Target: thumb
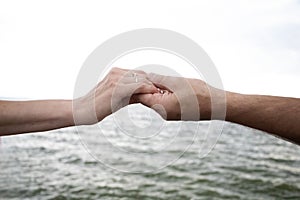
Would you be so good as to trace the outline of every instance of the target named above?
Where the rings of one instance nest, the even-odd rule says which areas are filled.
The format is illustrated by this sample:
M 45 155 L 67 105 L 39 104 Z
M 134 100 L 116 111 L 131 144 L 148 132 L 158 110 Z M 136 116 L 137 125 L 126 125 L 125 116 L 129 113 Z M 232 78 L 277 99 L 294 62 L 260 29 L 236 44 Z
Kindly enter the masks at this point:
M 167 119 L 167 113 L 163 105 L 161 105 L 161 102 L 159 97 L 155 94 L 137 94 L 139 95 L 134 95 L 131 100 L 135 103 L 141 103 L 146 106 L 152 109 L 158 113 L 163 119 Z

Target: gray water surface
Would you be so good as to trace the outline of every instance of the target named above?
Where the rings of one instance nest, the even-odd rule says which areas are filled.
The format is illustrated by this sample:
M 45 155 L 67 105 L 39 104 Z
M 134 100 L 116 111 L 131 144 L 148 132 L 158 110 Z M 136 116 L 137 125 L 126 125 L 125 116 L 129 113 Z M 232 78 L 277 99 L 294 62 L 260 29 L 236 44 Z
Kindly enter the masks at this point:
M 178 122 L 172 122 L 158 135 L 153 140 L 143 139 L 130 140 L 128 136 L 124 137 L 112 117 L 109 117 L 98 125 L 102 131 L 102 135 L 90 126 L 81 127 L 81 133 L 77 135 L 76 128 L 69 128 L 48 132 L 2 137 L 0 152 L 0 199 L 300 199 L 300 147 L 259 131 L 226 122 L 221 136 L 213 151 L 203 158 L 199 157 L 199 150 L 201 146 L 201 136 L 197 141 L 193 135 L 195 125 L 186 124 L 184 131 L 178 132 Z M 205 134 L 210 122 L 198 122 L 199 130 L 196 134 Z M 154 173 L 124 173 L 119 170 L 135 171 L 154 170 Z M 164 168 L 158 169 L 166 161 L 175 159 L 175 162 Z M 190 143 L 192 144 L 180 158 L 176 159 Z M 135 122 L 143 124 L 143 114 Z M 114 145 L 115 149 L 107 147 L 107 141 Z M 83 141 L 90 143 L 84 147 Z M 151 124 L 160 124 L 159 120 Z M 166 145 L 160 145 L 163 140 Z M 178 140 L 172 140 L 175 136 Z

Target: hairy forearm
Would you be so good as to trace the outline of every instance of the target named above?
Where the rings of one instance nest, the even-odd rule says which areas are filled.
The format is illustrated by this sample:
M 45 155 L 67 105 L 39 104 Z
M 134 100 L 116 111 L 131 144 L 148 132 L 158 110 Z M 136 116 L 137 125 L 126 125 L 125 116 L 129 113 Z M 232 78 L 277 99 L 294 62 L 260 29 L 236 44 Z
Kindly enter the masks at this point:
M 44 131 L 60 128 L 66 127 L 74 125 L 73 117 L 72 112 L 72 101 L 68 100 L 42 100 L 38 101 L 0 101 L 0 135 L 7 135 L 23 133 L 31 132 Z
M 286 139 L 295 143 L 300 144 L 300 100 L 296 98 L 277 97 L 273 96 L 253 95 L 245 95 L 234 93 L 227 92 L 227 107 L 226 120 L 235 123 L 241 124 L 250 127 L 258 129 L 278 136 Z

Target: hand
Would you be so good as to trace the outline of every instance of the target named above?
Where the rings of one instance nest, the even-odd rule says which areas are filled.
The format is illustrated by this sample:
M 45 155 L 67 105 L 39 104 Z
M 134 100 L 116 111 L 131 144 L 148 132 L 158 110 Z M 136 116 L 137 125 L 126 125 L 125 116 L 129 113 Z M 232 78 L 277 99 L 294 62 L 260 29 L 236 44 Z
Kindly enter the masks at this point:
M 142 71 L 133 71 L 117 68 L 113 68 L 105 78 L 91 91 L 86 95 L 78 99 L 74 99 L 73 105 L 75 120 L 76 125 L 87 125 L 96 123 L 121 108 L 129 104 L 131 96 L 135 94 L 150 94 L 158 92 L 158 89 L 150 81 L 146 79 L 147 74 Z
M 156 74 L 150 74 L 146 77 L 155 85 L 162 90 L 160 93 L 143 94 L 135 95 L 134 100 L 154 109 L 164 118 L 170 120 L 190 120 L 211 119 L 211 97 L 220 96 L 223 94 L 221 90 L 212 87 L 208 85 L 204 82 L 200 80 L 196 79 L 192 79 L 177 77 L 164 76 Z M 221 101 L 216 103 L 217 107 L 220 106 L 224 106 Z
M 147 78 L 155 85 L 163 90 L 163 92 L 150 94 L 139 94 L 134 96 L 134 101 L 139 102 L 157 111 L 163 118 L 171 120 L 196 120 L 203 119 L 208 120 L 213 119 L 224 120 L 268 132 L 300 145 L 300 125 L 299 121 L 300 111 L 300 100 L 296 98 L 279 97 L 259 95 L 247 95 L 220 90 L 208 85 L 204 82 L 200 80 L 165 76 L 154 74 L 149 74 Z M 196 115 L 196 111 L 200 111 L 200 118 Z M 197 100 L 195 104 L 195 96 Z

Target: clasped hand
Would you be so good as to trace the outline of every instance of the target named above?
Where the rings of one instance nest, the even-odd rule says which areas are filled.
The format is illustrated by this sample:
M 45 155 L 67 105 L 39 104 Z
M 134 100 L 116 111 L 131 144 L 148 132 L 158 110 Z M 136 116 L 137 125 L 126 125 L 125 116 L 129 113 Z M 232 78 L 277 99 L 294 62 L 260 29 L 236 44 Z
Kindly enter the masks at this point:
M 278 136 L 294 142 L 300 145 L 300 123 L 298 123 L 300 118 L 300 102 L 299 98 L 280 97 L 261 95 L 246 95 L 222 90 L 212 87 L 201 80 L 178 77 L 165 76 L 156 74 L 148 74 L 142 71 L 113 68 L 103 80 L 93 89 L 87 94 L 79 98 L 72 100 L 44 100 L 22 101 L 10 101 L 0 100 L 0 136 L 51 130 L 61 128 L 77 125 L 86 125 L 95 124 L 114 112 L 129 104 L 140 103 L 153 109 L 159 113 L 164 119 L 171 120 L 223 120 L 243 125 L 271 133 Z
M 143 71 L 122 69 L 118 68 L 113 68 L 103 80 L 92 90 L 86 95 L 78 99 L 74 100 L 76 110 L 74 111 L 77 117 L 76 121 L 77 125 L 86 125 L 93 124 L 104 119 L 107 116 L 129 104 L 140 103 L 154 109 L 165 119 L 174 120 L 184 119 L 189 120 L 200 120 L 200 115 L 199 111 L 200 105 L 198 99 L 201 95 L 201 103 L 206 109 L 201 109 L 201 119 L 209 118 L 210 114 L 210 99 L 208 86 L 200 80 L 175 77 L 164 76 L 156 74 L 148 74 Z M 194 95 L 194 105 L 197 105 L 196 108 L 191 103 Z M 181 112 L 185 109 L 185 113 Z

